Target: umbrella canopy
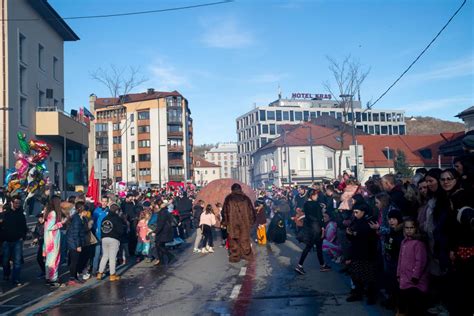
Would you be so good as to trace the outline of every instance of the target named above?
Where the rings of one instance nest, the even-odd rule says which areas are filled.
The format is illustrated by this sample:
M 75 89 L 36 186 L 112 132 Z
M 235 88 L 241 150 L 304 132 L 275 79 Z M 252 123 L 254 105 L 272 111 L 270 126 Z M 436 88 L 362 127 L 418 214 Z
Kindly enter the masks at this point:
M 223 204 L 224 200 L 227 195 L 231 193 L 231 186 L 235 183 L 240 184 L 244 193 L 250 198 L 253 203 L 255 203 L 256 197 L 256 193 L 247 185 L 241 182 L 234 179 L 219 179 L 211 182 L 201 190 L 199 192 L 195 200 L 203 200 L 206 204 L 210 204 L 213 206 L 219 202 Z

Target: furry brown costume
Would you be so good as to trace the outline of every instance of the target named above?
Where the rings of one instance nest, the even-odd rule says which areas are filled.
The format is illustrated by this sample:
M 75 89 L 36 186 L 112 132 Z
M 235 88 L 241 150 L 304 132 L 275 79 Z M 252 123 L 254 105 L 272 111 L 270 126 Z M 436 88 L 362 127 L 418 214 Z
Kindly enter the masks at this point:
M 253 205 L 249 197 L 243 193 L 240 184 L 234 184 L 231 188 L 232 192 L 226 197 L 223 206 L 223 225 L 227 226 L 229 245 L 229 262 L 238 262 L 242 259 L 249 260 L 253 257 L 250 234 L 251 228 L 255 221 L 256 215 Z

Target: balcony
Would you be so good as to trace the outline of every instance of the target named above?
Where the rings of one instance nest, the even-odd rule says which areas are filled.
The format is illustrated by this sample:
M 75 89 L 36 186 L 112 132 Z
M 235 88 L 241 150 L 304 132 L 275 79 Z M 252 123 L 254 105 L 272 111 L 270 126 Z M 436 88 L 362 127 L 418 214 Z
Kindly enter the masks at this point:
M 36 109 L 36 135 L 51 139 L 57 141 L 62 141 L 66 138 L 88 148 L 88 137 L 89 129 L 85 123 L 77 121 L 62 110 L 55 107 L 40 107 Z
M 175 152 L 182 153 L 184 151 L 183 146 L 172 145 L 168 145 L 168 152 Z
M 172 117 L 168 117 L 168 125 L 182 125 L 182 120 L 180 118 Z
M 182 140 L 183 136 L 183 132 L 181 131 L 168 131 L 168 137 L 174 137 L 181 138 Z
M 169 181 L 180 182 L 184 181 L 184 175 L 169 175 Z
M 170 159 L 168 162 L 169 167 L 184 167 L 184 163 L 182 159 Z

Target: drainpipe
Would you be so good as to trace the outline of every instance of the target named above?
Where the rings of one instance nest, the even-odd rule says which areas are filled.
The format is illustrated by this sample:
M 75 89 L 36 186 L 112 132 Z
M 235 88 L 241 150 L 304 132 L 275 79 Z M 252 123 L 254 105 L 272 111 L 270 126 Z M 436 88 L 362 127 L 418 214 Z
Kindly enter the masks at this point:
M 3 97 L 2 95 L 3 111 L 3 131 L 2 136 L 3 140 L 2 149 L 2 158 L 3 162 L 2 171 L 2 181 L 3 183 L 6 171 L 6 165 L 7 161 L 6 157 L 7 153 L 6 144 L 6 117 L 7 113 L 6 108 L 7 108 L 6 103 L 6 79 L 7 81 L 6 74 L 6 34 L 5 27 L 6 29 L 5 12 L 5 0 L 2 0 L 2 68 L 3 66 L 2 73 L 2 91 Z

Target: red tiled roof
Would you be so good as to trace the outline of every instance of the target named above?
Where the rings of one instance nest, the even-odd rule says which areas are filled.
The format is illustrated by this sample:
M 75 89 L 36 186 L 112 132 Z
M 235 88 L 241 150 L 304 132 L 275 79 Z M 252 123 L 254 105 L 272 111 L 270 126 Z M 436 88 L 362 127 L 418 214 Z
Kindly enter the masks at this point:
M 219 167 L 220 169 L 220 166 L 210 162 L 200 157 L 195 157 L 194 160 L 194 166 L 198 168 L 210 168 Z M 198 164 L 199 161 L 199 166 Z
M 155 91 L 152 93 L 144 92 L 142 93 L 128 94 L 124 96 L 124 103 L 136 102 L 168 97 L 171 96 L 179 96 L 183 97 L 177 90 L 170 92 L 165 92 Z M 120 102 L 120 98 L 115 98 L 112 97 L 108 98 L 96 98 L 95 105 L 96 109 L 103 108 L 109 106 L 116 105 Z
M 358 144 L 362 145 L 364 149 L 364 164 L 368 167 L 393 167 L 393 159 L 388 160 L 384 153 L 387 147 L 396 154 L 398 149 L 402 150 L 405 154 L 407 163 L 413 166 L 438 166 L 439 147 L 447 141 L 441 135 L 437 134 L 435 135 L 371 135 L 357 136 Z M 431 159 L 424 158 L 419 151 L 425 149 L 431 150 Z M 447 157 L 441 157 L 441 164 L 449 164 L 451 159 Z
M 293 125 L 293 129 L 289 130 L 285 136 L 280 136 L 264 146 L 260 150 L 276 147 L 287 146 L 309 146 L 309 139 L 308 141 L 310 130 L 312 141 L 313 146 L 323 145 L 333 149 L 340 149 L 340 142 L 338 141 L 341 132 L 338 130 L 311 124 L 309 121 L 301 124 Z M 343 149 L 347 150 L 352 142 L 351 133 L 347 131 L 344 135 Z

